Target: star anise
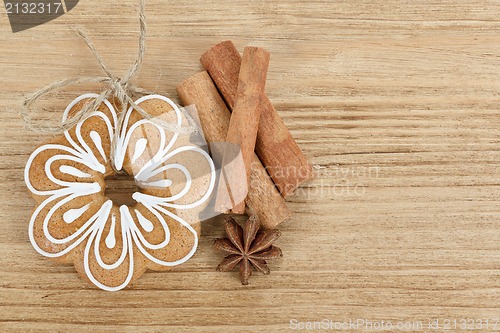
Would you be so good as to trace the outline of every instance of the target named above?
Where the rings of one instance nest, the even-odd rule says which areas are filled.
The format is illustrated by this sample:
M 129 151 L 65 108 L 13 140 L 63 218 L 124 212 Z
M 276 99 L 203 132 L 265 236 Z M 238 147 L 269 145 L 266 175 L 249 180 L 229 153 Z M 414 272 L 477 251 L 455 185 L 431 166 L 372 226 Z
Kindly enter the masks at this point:
M 216 239 L 214 243 L 215 248 L 225 253 L 229 254 L 217 267 L 217 271 L 230 271 L 239 264 L 240 278 L 243 285 L 248 285 L 248 280 L 252 273 L 252 265 L 256 270 L 266 274 L 270 273 L 266 260 L 282 257 L 281 249 L 271 244 L 281 236 L 279 230 L 260 230 L 260 224 L 254 215 L 245 222 L 244 230 L 232 217 L 227 217 L 225 227 L 228 238 Z

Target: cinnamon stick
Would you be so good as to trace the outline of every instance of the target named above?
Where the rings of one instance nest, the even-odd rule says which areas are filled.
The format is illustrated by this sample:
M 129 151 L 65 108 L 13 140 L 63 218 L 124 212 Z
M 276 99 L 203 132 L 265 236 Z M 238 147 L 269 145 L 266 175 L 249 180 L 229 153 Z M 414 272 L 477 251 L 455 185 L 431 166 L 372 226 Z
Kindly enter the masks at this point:
M 234 110 L 231 116 L 227 136 L 225 141 L 239 146 L 245 169 L 244 175 L 239 168 L 232 168 L 228 164 L 230 160 L 227 152 L 224 152 L 222 166 L 222 176 L 220 180 L 216 204 L 216 211 L 223 212 L 231 208 L 234 213 L 242 215 L 245 211 L 245 203 L 243 197 L 241 203 L 233 202 L 235 196 L 231 194 L 231 188 L 245 188 L 250 179 L 251 164 L 253 159 L 261 110 L 260 105 L 264 91 L 269 61 L 269 53 L 262 48 L 252 47 L 246 47 L 244 50 L 239 76 L 237 92 L 237 98 L 235 102 Z
M 207 72 L 203 71 L 189 78 L 180 84 L 177 88 L 177 92 L 182 103 L 185 105 L 195 104 L 198 114 L 203 132 L 208 143 L 224 142 L 226 138 L 229 126 L 231 115 L 224 102 Z M 245 201 L 247 206 L 247 213 L 257 215 L 263 227 L 270 229 L 275 227 L 289 217 L 290 213 L 283 198 L 279 193 L 266 171 L 264 167 L 257 156 L 253 154 L 253 159 L 251 167 L 249 187 L 247 197 Z
M 285 196 L 293 193 L 298 186 L 314 177 L 312 166 L 308 162 L 275 109 L 268 98 L 264 96 L 260 103 L 261 113 L 256 144 L 256 152 L 282 195 Z M 242 60 L 241 56 L 231 41 L 225 41 L 216 45 L 203 54 L 200 60 L 203 66 L 207 70 L 230 109 L 234 111 L 237 98 L 238 77 Z

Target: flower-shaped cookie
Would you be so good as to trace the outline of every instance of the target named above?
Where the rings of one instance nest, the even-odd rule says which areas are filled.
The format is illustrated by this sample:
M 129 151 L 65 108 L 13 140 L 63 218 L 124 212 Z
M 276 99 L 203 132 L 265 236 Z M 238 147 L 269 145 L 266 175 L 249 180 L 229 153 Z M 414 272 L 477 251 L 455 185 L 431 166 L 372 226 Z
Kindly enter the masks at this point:
M 25 171 L 25 181 L 37 204 L 29 223 L 29 234 L 32 245 L 41 254 L 64 263 L 73 263 L 79 273 L 101 289 L 112 291 L 120 290 L 144 273 L 146 269 L 164 270 L 187 261 L 196 251 L 200 226 L 198 214 L 205 206 L 213 190 L 215 179 L 214 164 L 206 151 L 199 146 L 191 143 L 190 136 L 168 131 L 155 122 L 145 119 L 134 108 L 129 108 L 119 126 L 117 114 L 113 105 L 107 99 L 95 112 L 62 135 L 36 149 L 29 158 Z M 133 206 L 118 205 L 106 197 L 106 178 L 115 174 L 115 169 L 134 177 L 141 190 L 131 195 L 135 202 Z M 187 121 L 176 105 L 164 96 L 150 95 L 137 100 L 136 104 L 162 121 L 182 127 Z M 99 95 L 88 94 L 81 96 L 71 103 L 64 113 L 63 120 L 80 110 L 84 104 Z

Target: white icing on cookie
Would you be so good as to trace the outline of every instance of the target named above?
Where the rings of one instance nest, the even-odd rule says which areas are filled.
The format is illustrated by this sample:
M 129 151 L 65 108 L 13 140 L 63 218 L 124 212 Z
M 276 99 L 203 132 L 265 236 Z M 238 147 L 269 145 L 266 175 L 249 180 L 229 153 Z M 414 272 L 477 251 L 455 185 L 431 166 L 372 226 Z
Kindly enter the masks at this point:
M 131 161 L 133 162 L 131 163 L 135 163 L 140 156 L 142 155 L 146 148 L 148 142 L 147 139 L 143 138 L 140 138 L 136 143 L 133 156 Z
M 135 210 L 138 220 L 141 226 L 146 232 L 150 232 L 153 231 L 153 223 L 142 215 L 139 210 Z
M 33 194 L 45 197 L 44 201 L 36 208 L 30 220 L 29 235 L 33 247 L 42 255 L 53 258 L 63 256 L 69 253 L 79 245 L 86 241 L 84 252 L 84 270 L 89 279 L 99 288 L 110 291 L 120 290 L 129 284 L 134 274 L 134 250 L 138 250 L 147 258 L 158 265 L 173 266 L 186 262 L 195 252 L 198 242 L 198 235 L 191 225 L 168 209 L 176 209 L 189 210 L 206 202 L 212 193 L 215 183 L 215 170 L 213 162 L 206 151 L 196 146 L 184 146 L 172 149 L 180 134 L 171 134 L 168 140 L 164 129 L 151 121 L 144 119 L 135 122 L 128 128 L 133 108 L 128 109 L 121 128 L 117 128 L 117 115 L 111 103 L 105 99 L 104 105 L 109 111 L 110 117 L 102 111 L 93 112 L 89 117 L 78 123 L 74 129 L 75 140 L 68 130 L 63 134 L 69 145 L 55 144 L 46 144 L 36 149 L 29 158 L 25 170 L 25 180 L 28 188 Z M 139 185 L 167 188 L 173 185 L 171 179 L 151 179 L 168 170 L 181 172 L 185 179 L 182 189 L 177 193 L 168 197 L 161 197 L 139 192 L 134 193 L 132 197 L 139 205 L 143 205 L 157 220 L 157 224 L 144 216 L 139 210 L 134 208 L 134 219 L 128 206 L 119 206 L 119 225 L 121 232 L 121 237 L 116 238 L 117 216 L 112 212 L 113 202 L 105 198 L 104 191 L 97 178 L 101 181 L 113 160 L 117 171 L 122 169 L 128 147 L 133 133 L 143 125 L 148 125 L 158 132 L 159 148 L 152 158 L 142 165 L 134 177 Z M 188 165 L 168 163 L 169 159 L 186 152 L 199 154 L 210 171 L 210 180 L 202 197 L 192 203 L 175 203 L 188 194 L 192 187 L 193 181 Z M 191 233 L 193 238 L 193 246 L 185 256 L 169 262 L 155 256 L 154 250 L 164 249 L 169 243 L 172 235 L 164 216 L 168 217 L 171 223 L 179 223 Z M 122 283 L 116 286 L 106 286 L 93 275 L 90 263 L 92 259 L 103 269 L 109 271 L 128 264 L 128 274 Z M 43 171 L 46 179 L 54 184 L 47 190 L 35 188 L 30 179 L 30 173 L 33 162 L 39 154 L 48 152 L 50 156 L 44 163 Z M 114 156 L 110 159 L 110 151 L 103 145 L 104 139 L 98 131 L 91 130 L 87 138 L 82 137 L 82 127 L 87 120 L 95 117 L 101 119 L 107 127 L 106 139 L 113 145 Z M 52 235 L 50 225 L 57 222 L 55 217 L 62 213 L 63 222 L 78 224 L 73 233 L 63 238 L 57 238 Z M 182 123 L 181 111 L 169 98 L 158 95 L 150 95 L 137 100 L 136 104 L 152 99 L 157 99 L 167 103 L 171 106 L 176 117 L 175 124 L 180 127 Z M 145 151 L 148 143 L 147 138 L 138 138 L 133 149 L 132 164 L 138 162 Z M 113 249 L 121 245 L 121 256 L 113 263 L 105 263 L 101 257 L 101 251 Z M 72 182 L 56 178 L 52 172 L 52 164 L 57 161 L 61 173 L 77 177 L 79 181 Z M 151 244 L 142 232 L 151 233 L 155 228 L 161 228 L 164 235 L 158 244 Z M 86 94 L 75 99 L 66 109 L 63 115 L 63 121 L 67 118 L 70 111 L 76 104 L 85 99 L 96 99 L 98 94 Z M 91 201 L 77 208 L 67 208 L 68 204 L 74 200 Z M 35 224 L 42 220 L 43 235 L 38 235 L 35 240 Z M 99 154 L 95 155 L 88 142 L 94 145 Z M 114 131 L 118 131 L 117 141 L 113 143 Z M 104 237 L 105 248 L 101 248 L 101 241 Z M 108 230 L 107 235 L 103 235 L 104 230 Z M 80 165 L 87 169 L 79 170 Z M 86 214 L 90 211 L 95 214 Z
M 115 215 L 113 213 L 112 218 L 112 220 L 110 230 L 108 235 L 105 240 L 106 246 L 111 249 L 115 247 L 116 245 L 115 231 L 116 219 Z
M 66 165 L 61 165 L 60 168 L 59 168 L 62 173 L 65 173 L 76 177 L 85 178 L 90 178 L 91 176 L 90 174 L 83 172 L 74 167 Z
M 106 163 L 107 159 L 107 158 L 102 145 L 102 141 L 100 135 L 95 131 L 91 131 L 90 134 L 89 134 L 96 147 L 100 153 Z
M 67 223 L 71 223 L 73 222 L 80 217 L 87 211 L 90 206 L 90 204 L 88 204 L 80 208 L 70 209 L 63 214 L 63 220 Z
M 150 182 L 145 182 L 144 185 L 148 186 L 164 188 L 168 187 L 172 185 L 172 181 L 168 179 L 164 179 L 162 180 Z

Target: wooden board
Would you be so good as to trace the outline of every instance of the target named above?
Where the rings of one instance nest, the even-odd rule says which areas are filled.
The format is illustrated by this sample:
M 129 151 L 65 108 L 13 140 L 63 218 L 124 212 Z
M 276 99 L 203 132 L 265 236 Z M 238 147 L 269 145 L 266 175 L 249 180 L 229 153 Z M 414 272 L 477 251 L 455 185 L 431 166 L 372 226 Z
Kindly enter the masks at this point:
M 135 84 L 175 98 L 175 85 L 200 70 L 199 55 L 220 40 L 232 39 L 241 51 L 246 44 L 265 47 L 272 53 L 266 91 L 306 155 L 317 166 L 318 178 L 287 199 L 294 216 L 281 226 L 283 236 L 277 243 L 283 250 L 285 258 L 270 263 L 271 276 L 253 275 L 249 286 L 241 286 L 235 273 L 215 273 L 215 268 L 222 256 L 211 249 L 211 241 L 223 233 L 220 218 L 206 223 L 196 257 L 170 273 L 147 273 L 129 289 L 115 294 L 96 290 L 80 279 L 72 267 L 60 266 L 36 254 L 28 240 L 27 227 L 33 204 L 23 181 L 23 168 L 34 147 L 51 136 L 25 131 L 20 115 L 22 97 L 54 80 L 103 74 L 71 26 L 84 26 L 114 73 L 122 76 L 135 57 L 138 29 L 135 0 L 111 1 L 82 0 L 71 12 L 53 22 L 13 35 L 4 10 L 0 10 L 0 196 L 0 327 L 0 331 L 121 331 L 140 332 L 163 331 L 290 331 L 299 322 L 330 320 L 338 322 L 360 319 L 373 321 L 420 322 L 471 319 L 498 319 L 500 315 L 500 2 L 496 0 L 442 1 L 357 0 L 353 1 L 197 1 L 147 1 L 148 38 L 145 62 Z M 88 92 L 90 87 L 74 87 L 45 101 L 54 120 L 76 93 Z M 476 332 L 500 332 L 500 321 L 494 329 L 491 323 Z M 374 331 L 360 326 L 355 332 Z

